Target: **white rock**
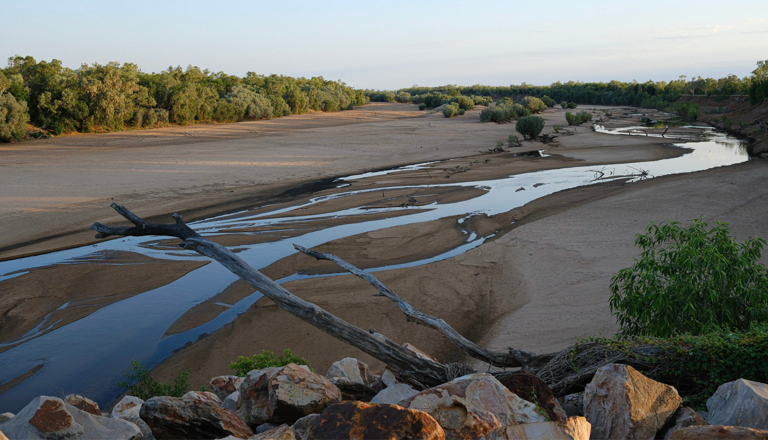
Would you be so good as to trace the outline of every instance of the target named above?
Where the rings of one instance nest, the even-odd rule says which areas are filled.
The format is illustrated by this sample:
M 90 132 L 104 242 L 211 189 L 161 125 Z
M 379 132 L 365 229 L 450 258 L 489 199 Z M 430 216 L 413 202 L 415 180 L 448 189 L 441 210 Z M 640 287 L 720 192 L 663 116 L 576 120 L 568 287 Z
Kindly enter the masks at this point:
M 358 384 L 369 386 L 368 373 L 368 365 L 352 357 L 348 357 L 338 361 L 334 362 L 329 369 L 326 375 L 328 379 L 340 378 L 344 379 L 347 383 Z
M 738 426 L 764 430 L 768 430 L 768 385 L 743 379 L 721 385 L 707 403 L 708 414 L 707 421 L 712 425 Z
M 370 403 L 385 404 L 398 404 L 419 393 L 409 385 L 401 383 L 395 383 L 381 391 L 372 398 Z

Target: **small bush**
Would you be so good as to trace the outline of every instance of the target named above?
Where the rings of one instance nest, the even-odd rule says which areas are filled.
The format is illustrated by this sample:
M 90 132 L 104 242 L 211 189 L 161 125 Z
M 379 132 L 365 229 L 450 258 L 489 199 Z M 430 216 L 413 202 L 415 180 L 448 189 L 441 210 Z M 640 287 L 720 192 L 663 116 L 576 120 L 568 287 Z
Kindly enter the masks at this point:
M 585 122 L 589 121 L 593 118 L 590 112 L 582 111 L 575 114 L 570 112 L 566 112 L 565 116 L 569 126 L 580 125 Z
M 468 97 L 462 96 L 458 96 L 455 101 L 458 105 L 460 109 L 465 110 L 470 110 L 474 109 L 475 105 L 474 100 Z
M 143 400 L 147 400 L 156 396 L 161 396 L 182 397 L 185 393 L 189 391 L 190 385 L 189 380 L 190 372 L 186 370 L 182 372 L 175 378 L 171 384 L 160 383 L 153 378 L 145 367 L 138 360 L 133 360 L 129 372 L 123 375 L 126 380 L 117 382 L 116 385 L 125 391 L 130 395 L 135 396 Z
M 572 109 L 573 109 L 577 108 L 577 104 L 574 102 L 568 102 L 567 104 L 567 108 Z
M 457 103 L 451 103 L 447 105 L 446 105 L 443 110 L 442 112 L 445 117 L 449 118 L 453 116 L 459 115 L 460 108 L 459 107 Z
M 568 104 L 567 101 L 562 101 L 560 104 L 562 109 L 568 108 Z
M 541 99 L 547 107 L 554 107 L 555 103 L 556 104 L 555 100 L 546 95 L 543 95 Z
M 522 142 L 518 135 L 511 134 L 508 138 L 508 143 L 509 147 L 522 147 Z
M 522 99 L 522 105 L 532 114 L 540 113 L 547 109 L 547 105 L 540 99 L 535 97 L 527 96 Z
M 427 106 L 425 105 L 427 104 L 421 103 L 420 103 L 418 107 L 421 111 L 425 110 Z
M 750 238 L 740 244 L 731 238 L 728 224 L 717 222 L 710 230 L 703 218 L 698 218 L 686 229 L 677 222 L 669 222 L 658 225 L 652 223 L 647 226 L 644 234 L 636 234 L 635 243 L 643 251 L 631 267 L 619 271 L 611 280 L 610 306 L 620 325 L 622 334 L 664 337 L 685 333 L 702 334 L 718 330 L 746 330 L 753 323 L 768 321 L 768 271 L 759 261 L 766 241 L 762 238 Z
M 559 125 L 553 125 L 553 129 L 554 133 L 559 133 L 561 129 L 561 126 Z
M 262 369 L 272 367 L 281 367 L 293 363 L 299 365 L 305 365 L 310 366 L 309 361 L 305 358 L 294 355 L 290 349 L 284 349 L 281 356 L 277 358 L 274 352 L 264 350 L 260 354 L 249 357 L 241 356 L 234 362 L 230 363 L 229 367 L 234 370 L 236 375 L 242 377 L 246 376 L 249 371 L 256 369 Z M 310 367 L 313 372 L 315 370 Z
M 526 116 L 518 119 L 516 126 L 516 131 L 517 131 L 525 137 L 523 138 L 535 139 L 540 134 L 544 127 L 545 123 L 544 119 L 540 117 L 536 116 Z
M 481 112 L 480 118 L 481 122 L 492 122 L 501 123 L 510 121 L 526 114 L 528 111 L 518 104 L 514 104 L 511 100 L 503 101 L 492 107 L 488 107 Z

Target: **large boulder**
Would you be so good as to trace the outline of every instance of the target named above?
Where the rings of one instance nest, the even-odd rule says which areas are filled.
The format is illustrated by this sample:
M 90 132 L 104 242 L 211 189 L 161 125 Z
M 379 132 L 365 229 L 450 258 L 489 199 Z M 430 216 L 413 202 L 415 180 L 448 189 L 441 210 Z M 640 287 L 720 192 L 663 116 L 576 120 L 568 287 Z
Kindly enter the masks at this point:
M 14 417 L 0 424 L 0 429 L 9 439 L 21 439 L 40 440 L 44 439 L 69 440 L 104 438 L 119 440 L 137 440 L 141 438 L 142 434 L 137 426 L 124 420 L 99 416 L 88 413 L 66 403 L 58 398 L 46 396 L 39 396 L 33 400 Z
M 127 421 L 133 423 L 138 426 L 143 436 L 142 440 L 155 440 L 151 430 L 147 424 L 140 418 L 140 411 L 141 407 L 144 403 L 143 399 L 133 396 L 124 396 L 113 408 L 110 414 L 110 417 L 115 418 L 119 418 Z
M 383 404 L 398 404 L 419 393 L 409 385 L 401 383 L 394 383 L 378 393 L 371 399 L 370 403 Z
M 218 376 L 211 379 L 209 385 L 213 393 L 217 395 L 221 401 L 225 401 L 226 397 L 237 391 L 244 378 L 232 375 L 227 376 Z
M 514 425 L 498 428 L 481 439 L 486 440 L 535 440 L 539 439 L 556 440 L 589 440 L 591 431 L 590 423 L 583 417 L 570 417 L 561 422 L 544 422 Z
M 239 390 L 240 394 L 237 404 L 237 414 L 247 423 L 252 426 L 257 426 L 267 422 L 274 423 L 293 423 L 300 418 L 306 415 L 320 412 L 327 407 L 341 401 L 341 392 L 335 385 L 323 376 L 310 372 L 307 368 L 291 363 L 284 367 L 273 367 L 249 372 Z
M 768 385 L 743 379 L 721 385 L 714 394 L 707 402 L 708 418 L 709 423 L 713 425 L 740 426 L 764 430 L 768 430 Z
M 475 439 L 481 437 L 502 426 L 549 421 L 540 408 L 512 393 L 490 374 L 479 373 L 461 377 L 442 385 L 420 392 L 401 404 L 406 408 L 423 411 L 433 416 L 444 430 L 448 439 Z
M 309 435 L 309 431 L 319 418 L 321 417 L 320 414 L 311 414 L 298 419 L 291 427 L 297 440 L 307 440 Z
M 546 382 L 537 376 L 529 373 L 521 372 L 513 372 L 495 376 L 500 383 L 517 396 L 525 400 L 533 403 L 539 406 L 547 415 L 551 421 L 565 422 L 568 416 L 550 389 Z
M 148 400 L 141 406 L 140 417 L 150 428 L 156 439 L 218 439 L 231 435 L 235 437 L 245 439 L 253 435 L 252 430 L 233 412 L 223 408 L 218 404 L 207 399 L 188 398 L 180 398 L 164 396 L 158 396 Z
M 341 390 L 343 400 L 362 400 L 367 401 L 376 395 L 377 391 L 372 386 L 373 378 L 369 371 L 368 365 L 352 357 L 348 357 L 333 363 L 325 376 Z
M 704 426 L 708 424 L 704 418 L 691 408 L 687 407 L 684 407 L 677 410 L 673 416 L 669 421 L 666 428 L 657 434 L 657 438 L 661 436 L 663 440 L 668 439 L 675 432 L 691 426 Z
M 652 439 L 678 408 L 682 400 L 673 387 L 649 379 L 630 366 L 619 364 L 609 364 L 598 369 L 593 379 L 586 387 L 584 395 L 584 415 L 592 425 L 592 438 L 603 439 Z
M 758 430 L 745 427 L 714 425 L 706 426 L 692 426 L 676 431 L 670 435 L 669 440 L 768 440 L 768 430 Z
M 308 439 L 324 440 L 349 439 L 387 439 L 392 440 L 407 439 L 440 440 L 445 439 L 445 432 L 432 416 L 421 411 L 409 409 L 394 405 L 369 404 L 357 401 L 346 401 L 326 408 L 314 421 L 313 425 L 309 428 Z

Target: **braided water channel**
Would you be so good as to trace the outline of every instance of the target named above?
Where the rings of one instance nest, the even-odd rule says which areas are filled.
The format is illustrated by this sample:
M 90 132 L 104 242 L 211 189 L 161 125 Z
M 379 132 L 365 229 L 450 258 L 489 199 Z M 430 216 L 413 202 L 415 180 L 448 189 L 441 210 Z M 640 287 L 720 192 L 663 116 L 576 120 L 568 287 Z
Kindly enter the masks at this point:
M 223 291 L 237 278 L 216 262 L 195 269 L 167 284 L 106 306 L 82 318 L 59 327 L 48 319 L 21 337 L 0 343 L 0 388 L 0 412 L 17 411 L 37 395 L 59 395 L 63 392 L 83 394 L 105 406 L 122 392 L 114 386 L 134 358 L 151 368 L 178 349 L 231 322 L 259 299 L 261 294 L 256 292 L 232 304 L 221 304 L 228 309 L 206 323 L 170 336 L 166 334 L 170 325 L 191 308 Z M 364 190 L 351 190 L 311 199 L 304 203 L 280 209 L 259 208 L 215 217 L 189 224 L 198 232 L 210 237 L 250 228 L 290 228 L 294 225 L 332 219 L 349 219 L 348 223 L 303 232 L 288 238 L 233 247 L 237 254 L 258 270 L 295 253 L 294 243 L 310 248 L 338 239 L 392 227 L 453 217 L 461 224 L 468 217 L 501 214 L 558 191 L 618 179 L 633 181 L 667 175 L 693 172 L 743 162 L 750 159 L 739 140 L 705 127 L 688 127 L 699 129 L 695 141 L 677 145 L 691 151 L 677 158 L 599 167 L 572 167 L 514 175 L 502 179 L 432 185 L 428 188 L 459 187 L 483 189 L 481 195 L 462 201 L 401 207 L 355 207 L 328 213 L 301 216 L 302 209 L 324 201 L 358 195 L 365 191 L 393 191 L 427 186 L 397 186 Z M 161 260 L 204 262 L 204 258 L 192 252 L 168 248 L 152 237 L 130 237 L 40 255 L 0 262 L 0 296 L 7 281 L 35 269 L 56 265 L 88 264 L 113 251 L 131 252 Z M 399 264 L 368 269 L 377 271 L 422 265 L 456 256 L 482 244 L 494 234 L 482 236 L 465 229 L 466 242 L 438 255 Z M 607 134 L 657 136 L 641 131 L 644 127 L 630 127 L 609 130 L 596 125 L 596 130 Z M 338 182 L 340 189 L 360 180 L 383 175 L 388 172 L 375 172 L 346 177 Z M 397 211 L 395 216 L 360 220 L 362 216 Z M 282 282 L 321 275 L 296 274 L 278 280 Z M 416 164 L 399 170 L 414 170 L 431 164 Z M 16 379 L 27 373 L 27 380 Z M 14 379 L 19 383 L 9 388 Z

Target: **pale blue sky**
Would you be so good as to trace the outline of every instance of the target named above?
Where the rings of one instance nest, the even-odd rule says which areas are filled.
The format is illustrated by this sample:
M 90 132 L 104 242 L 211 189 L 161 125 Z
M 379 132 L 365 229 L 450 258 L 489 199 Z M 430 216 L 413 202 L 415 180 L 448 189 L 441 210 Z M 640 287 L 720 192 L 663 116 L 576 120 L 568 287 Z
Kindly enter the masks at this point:
M 749 75 L 758 59 L 768 59 L 768 4 L 764 1 L 542 1 L 356 1 L 96 1 L 0 1 L 0 58 L 5 59 L 16 54 L 33 56 L 39 60 L 61 59 L 66 66 L 76 68 L 82 63 L 135 62 L 144 71 L 160 71 L 171 65 L 192 65 L 242 76 L 247 71 L 309 77 L 320 75 L 361 88 L 392 89 L 414 85 L 473 84 L 505 85 L 522 83 L 549 84 L 555 81 L 668 80 L 682 75 L 719 77 L 732 73 L 741 77 Z

